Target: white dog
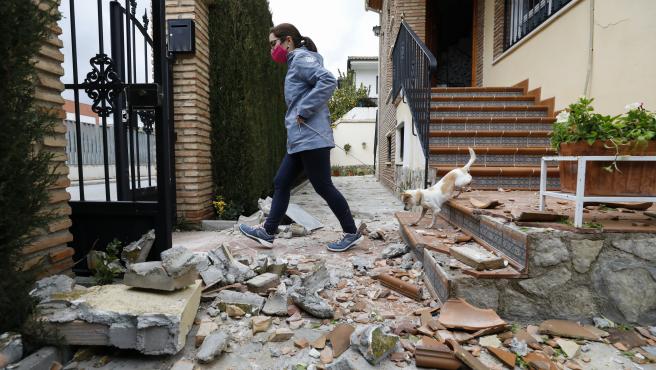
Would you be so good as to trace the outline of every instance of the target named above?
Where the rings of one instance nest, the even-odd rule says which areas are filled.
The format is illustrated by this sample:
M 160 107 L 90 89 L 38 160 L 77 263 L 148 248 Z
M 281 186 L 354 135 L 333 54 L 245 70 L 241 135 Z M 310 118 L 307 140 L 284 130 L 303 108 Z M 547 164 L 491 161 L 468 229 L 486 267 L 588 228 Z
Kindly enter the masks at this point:
M 443 204 L 454 197 L 457 190 L 471 183 L 472 177 L 469 173 L 469 169 L 476 159 L 476 155 L 473 149 L 469 147 L 470 159 L 466 165 L 460 168 L 453 169 L 444 176 L 434 185 L 427 189 L 408 190 L 402 193 L 402 200 L 404 204 L 404 210 L 409 211 L 414 207 L 421 206 L 422 210 L 420 217 L 415 222 L 411 224 L 413 226 L 418 224 L 420 220 L 424 217 L 428 209 L 432 209 L 432 221 L 429 228 L 434 228 L 437 215 L 441 210 Z

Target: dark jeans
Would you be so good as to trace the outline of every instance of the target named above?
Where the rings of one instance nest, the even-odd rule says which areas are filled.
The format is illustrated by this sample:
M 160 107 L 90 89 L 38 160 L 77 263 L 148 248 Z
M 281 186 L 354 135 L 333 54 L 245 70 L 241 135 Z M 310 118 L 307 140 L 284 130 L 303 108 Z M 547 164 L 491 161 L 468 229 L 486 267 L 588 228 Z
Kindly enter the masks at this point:
M 340 192 L 336 189 L 331 180 L 330 153 L 331 148 L 321 148 L 290 154 L 286 154 L 274 179 L 274 193 L 270 212 L 264 224 L 265 230 L 270 234 L 274 234 L 289 204 L 291 187 L 292 183 L 303 170 L 315 190 L 327 203 L 332 211 L 338 219 L 345 233 L 356 233 L 357 229 L 346 200 Z

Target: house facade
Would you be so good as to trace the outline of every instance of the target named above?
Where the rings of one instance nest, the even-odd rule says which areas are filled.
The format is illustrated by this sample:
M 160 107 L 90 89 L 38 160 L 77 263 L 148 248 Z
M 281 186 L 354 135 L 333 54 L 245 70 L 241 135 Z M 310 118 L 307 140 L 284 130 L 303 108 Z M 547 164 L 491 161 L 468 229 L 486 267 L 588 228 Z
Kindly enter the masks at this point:
M 605 114 L 620 114 L 628 102 L 643 101 L 648 110 L 656 108 L 656 69 L 652 67 L 656 49 L 649 46 L 656 35 L 656 24 L 650 21 L 656 13 L 656 3 L 648 0 L 623 1 L 573 0 L 365 0 L 366 9 L 380 14 L 380 84 L 377 173 L 381 181 L 393 190 L 424 185 L 433 176 L 438 176 L 467 161 L 467 146 L 472 146 L 480 156 L 473 169 L 474 187 L 489 189 L 505 188 L 536 189 L 539 176 L 539 157 L 555 153 L 550 147 L 548 137 L 555 113 L 583 95 L 593 97 L 596 110 Z M 557 172 L 550 167 L 550 185 L 558 186 Z M 423 96 L 418 87 L 423 74 L 426 81 Z
M 347 60 L 347 71 L 353 71 L 355 77 L 354 78 L 356 87 L 365 86 L 369 92 L 369 96 L 373 101 L 377 101 L 379 91 L 378 90 L 378 57 L 372 56 L 349 56 Z

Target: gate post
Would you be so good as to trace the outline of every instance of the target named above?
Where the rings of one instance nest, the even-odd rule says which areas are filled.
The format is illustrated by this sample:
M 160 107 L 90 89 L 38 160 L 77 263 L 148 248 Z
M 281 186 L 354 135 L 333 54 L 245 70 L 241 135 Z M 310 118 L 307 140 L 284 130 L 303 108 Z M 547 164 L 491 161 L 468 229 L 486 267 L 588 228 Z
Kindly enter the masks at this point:
M 23 268 L 37 271 L 39 276 L 44 276 L 69 271 L 73 265 L 72 257 L 75 252 L 66 244 L 74 239 L 69 230 L 71 209 L 68 203 L 70 196 L 66 189 L 69 185 L 66 149 L 66 126 L 64 122 L 65 114 L 63 106 L 64 100 L 61 95 L 64 90 L 64 85 L 60 80 L 64 73 L 63 66 L 64 56 L 61 50 L 63 44 L 60 38 L 62 31 L 58 25 L 54 24 L 50 29 L 50 36 L 43 40 L 40 51 L 36 57 L 35 64 L 37 75 L 35 90 L 35 100 L 38 105 L 54 113 L 57 118 L 62 119 L 55 124 L 53 134 L 44 138 L 43 142 L 38 145 L 38 150 L 43 150 L 54 153 L 50 168 L 55 170 L 58 177 L 55 183 L 48 191 L 50 199 L 47 211 L 51 211 L 55 215 L 46 228 L 40 231 L 23 250 L 25 261 Z M 42 11 L 50 12 L 58 10 L 60 0 L 34 0 Z
M 177 217 L 196 223 L 212 216 L 211 198 L 213 190 L 212 185 L 210 124 L 209 91 L 209 46 L 208 23 L 208 4 L 213 0 L 166 0 L 166 19 L 193 19 L 195 23 L 195 54 L 177 54 L 173 66 L 173 90 L 174 124 L 176 137 L 175 148 L 175 164 Z

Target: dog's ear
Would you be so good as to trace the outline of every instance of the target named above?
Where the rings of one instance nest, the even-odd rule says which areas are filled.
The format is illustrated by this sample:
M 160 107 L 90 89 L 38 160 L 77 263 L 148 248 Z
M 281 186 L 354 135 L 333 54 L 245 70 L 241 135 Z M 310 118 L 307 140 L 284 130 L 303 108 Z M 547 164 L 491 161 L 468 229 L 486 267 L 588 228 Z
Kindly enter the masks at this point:
M 403 203 L 407 202 L 407 201 L 411 196 L 410 194 L 404 191 L 401 195 L 401 199 Z
M 421 203 L 423 199 L 423 192 L 421 190 L 417 190 L 415 198 L 416 198 L 416 204 L 421 204 Z

